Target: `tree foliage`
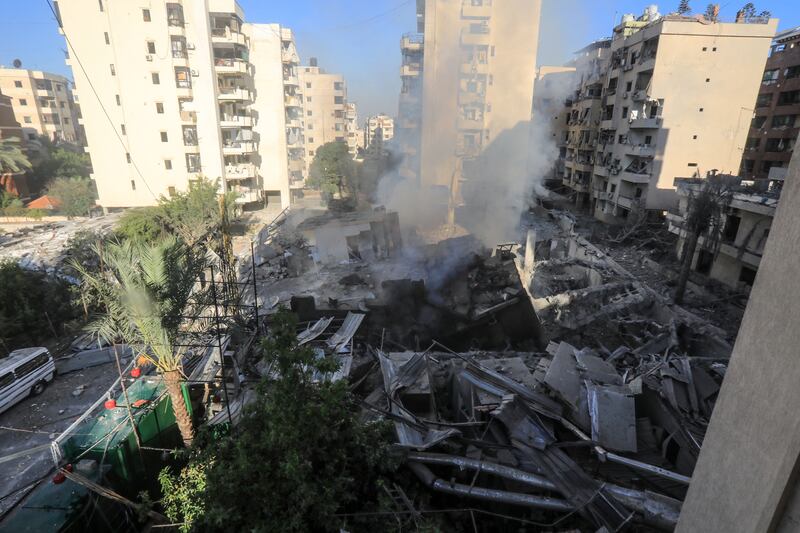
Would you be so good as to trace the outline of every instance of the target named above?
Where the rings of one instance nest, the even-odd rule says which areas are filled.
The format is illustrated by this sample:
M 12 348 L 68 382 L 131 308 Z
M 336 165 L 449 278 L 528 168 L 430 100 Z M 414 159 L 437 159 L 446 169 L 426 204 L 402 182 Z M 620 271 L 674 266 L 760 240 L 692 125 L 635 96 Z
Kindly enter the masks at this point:
M 344 523 L 336 514 L 378 505 L 377 498 L 382 477 L 397 467 L 388 447 L 390 427 L 383 423 L 364 423 L 359 419 L 358 411 L 345 382 L 314 381 L 315 372 L 333 372 L 338 364 L 332 358 L 318 357 L 310 347 L 298 347 L 296 343 L 296 318 L 282 309 L 274 318 L 271 336 L 261 344 L 267 366 L 272 370 L 272 378 L 264 380 L 259 387 L 257 399 L 247 408 L 234 434 L 208 442 L 193 451 L 187 466 L 178 473 L 164 472 L 161 477 L 166 515 L 176 522 L 192 521 L 184 530 L 213 531 L 335 531 Z
M 72 303 L 69 285 L 64 281 L 46 273 L 24 269 L 13 260 L 0 261 L 0 339 L 8 350 L 32 344 L 40 344 L 45 340 L 54 336 L 53 327 L 58 329 L 62 324 L 77 316 L 77 309 Z
M 40 137 L 36 144 L 40 146 L 37 157 L 33 158 L 33 163 L 29 178 L 29 182 L 33 192 L 37 192 L 57 178 L 83 178 L 87 179 L 90 177 L 91 167 L 89 156 L 84 153 L 56 146 L 44 137 Z
M 355 190 L 354 183 L 356 176 L 356 171 L 352 157 L 349 152 L 347 144 L 343 142 L 331 142 L 323 145 L 317 150 L 309 170 L 309 178 L 307 182 L 309 187 L 320 190 L 324 199 L 332 199 L 337 192 L 340 198 L 344 198 L 345 192 L 348 188 L 351 193 Z
M 26 155 L 20 150 L 18 138 L 8 138 L 6 139 L 0 139 L 0 174 L 20 172 L 31 168 L 31 164 Z
M 60 201 L 61 205 L 56 209 L 60 212 L 70 217 L 79 216 L 86 216 L 91 208 L 95 203 L 96 197 L 94 185 L 90 179 L 81 177 L 59 177 L 50 182 L 48 186 L 48 195 Z
M 687 15 L 691 14 L 692 10 L 689 3 L 689 0 L 681 0 L 678 7 L 677 12 L 678 14 L 683 15 Z
M 171 198 L 161 197 L 157 206 L 132 209 L 127 210 L 120 219 L 116 229 L 122 237 L 145 242 L 153 242 L 167 235 L 177 236 L 186 244 L 192 246 L 204 239 L 211 237 L 222 222 L 217 182 L 202 178 L 190 183 L 189 188 L 186 192 L 180 192 Z M 224 208 L 230 217 L 234 209 L 234 197 L 229 194 L 224 197 Z

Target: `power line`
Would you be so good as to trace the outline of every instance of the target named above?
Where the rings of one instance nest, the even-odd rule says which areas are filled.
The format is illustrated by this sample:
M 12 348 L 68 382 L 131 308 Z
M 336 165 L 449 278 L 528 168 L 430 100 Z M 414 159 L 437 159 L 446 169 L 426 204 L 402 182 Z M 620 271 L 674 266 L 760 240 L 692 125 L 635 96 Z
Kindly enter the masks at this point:
M 157 202 L 159 199 L 149 185 L 130 154 L 128 148 L 122 138 L 101 99 L 67 34 L 60 17 L 56 11 L 51 0 L 45 0 L 56 22 L 63 34 L 67 44 L 85 77 L 96 99 L 121 145 L 130 158 L 130 162 L 150 193 Z
M 350 29 L 371 22 L 389 14 L 396 12 L 413 1 L 414 0 L 405 0 L 405 1 L 388 10 L 379 13 L 368 18 L 345 25 L 326 28 L 324 28 L 315 31 L 328 31 Z

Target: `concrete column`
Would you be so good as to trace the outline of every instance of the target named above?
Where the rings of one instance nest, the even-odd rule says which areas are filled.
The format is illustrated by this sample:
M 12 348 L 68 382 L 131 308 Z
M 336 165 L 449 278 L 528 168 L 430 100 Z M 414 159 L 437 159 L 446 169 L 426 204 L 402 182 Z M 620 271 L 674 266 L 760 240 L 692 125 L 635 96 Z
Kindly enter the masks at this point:
M 524 267 L 526 271 L 532 270 L 535 258 L 536 231 L 530 228 L 527 232 L 525 251 L 524 262 Z
M 800 450 L 800 340 L 800 273 L 796 254 L 800 247 L 800 153 L 794 152 L 780 202 L 724 381 L 698 461 L 677 528 L 678 532 L 741 532 L 797 531 L 800 524 L 800 496 L 797 479 Z

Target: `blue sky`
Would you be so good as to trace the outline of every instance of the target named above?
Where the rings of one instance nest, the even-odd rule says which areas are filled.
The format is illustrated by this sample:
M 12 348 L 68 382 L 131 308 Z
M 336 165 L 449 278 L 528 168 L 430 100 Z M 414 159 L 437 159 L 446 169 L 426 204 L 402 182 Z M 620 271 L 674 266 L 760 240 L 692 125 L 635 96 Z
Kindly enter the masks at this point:
M 302 60 L 317 56 L 320 66 L 331 72 L 343 72 L 348 83 L 350 99 L 358 103 L 361 117 L 383 111 L 391 115 L 396 114 L 400 63 L 399 41 L 402 34 L 415 29 L 415 0 L 239 0 L 249 21 L 266 23 L 277 22 L 294 30 Z M 648 2 L 629 0 L 543 0 L 543 21 L 540 39 L 540 64 L 560 64 L 569 59 L 571 53 L 590 41 L 608 35 L 613 25 L 623 13 L 641 13 Z M 72 76 L 62 59 L 65 46 L 44 0 L 0 0 L 0 65 L 8 66 L 18 57 L 26 68 L 45 70 Z M 800 2 L 796 0 L 765 0 L 755 2 L 758 10 L 768 9 L 781 20 L 779 30 L 800 26 Z M 721 1 L 721 18 L 731 21 L 745 0 Z M 661 13 L 674 10 L 679 0 L 659 3 Z M 696 11 L 702 12 L 708 2 L 690 1 Z

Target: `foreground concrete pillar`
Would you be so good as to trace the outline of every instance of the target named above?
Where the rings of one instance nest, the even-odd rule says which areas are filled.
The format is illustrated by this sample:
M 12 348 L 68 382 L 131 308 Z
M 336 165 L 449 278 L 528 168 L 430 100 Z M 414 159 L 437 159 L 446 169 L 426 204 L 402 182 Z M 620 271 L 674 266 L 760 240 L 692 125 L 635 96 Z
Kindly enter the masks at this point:
M 800 151 L 796 151 L 791 163 L 780 202 L 724 381 L 699 458 L 677 528 L 678 532 L 739 533 L 800 530 L 800 494 L 797 477 L 800 451 L 800 260 Z

